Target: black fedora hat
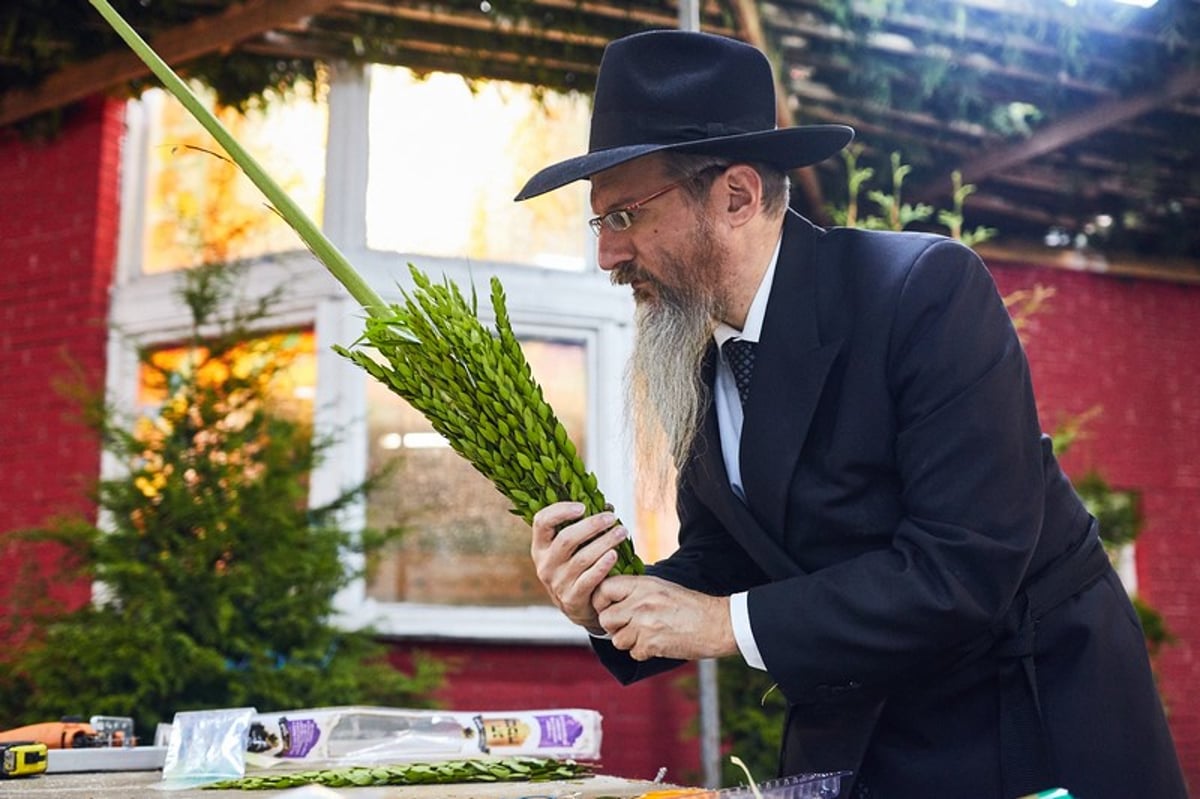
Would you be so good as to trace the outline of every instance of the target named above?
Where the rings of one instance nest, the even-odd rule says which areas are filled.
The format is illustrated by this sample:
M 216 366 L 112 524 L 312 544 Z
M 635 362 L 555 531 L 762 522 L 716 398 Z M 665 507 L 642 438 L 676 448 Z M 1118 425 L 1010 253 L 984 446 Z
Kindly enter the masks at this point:
M 588 153 L 546 167 L 530 178 L 514 199 L 525 200 L 650 153 L 671 150 L 762 162 L 787 170 L 817 163 L 840 151 L 853 139 L 853 129 L 840 125 L 814 125 L 777 129 L 774 85 L 770 64 L 761 51 L 740 41 L 716 35 L 675 30 L 658 30 L 634 34 L 611 42 L 605 49 L 597 76 Z

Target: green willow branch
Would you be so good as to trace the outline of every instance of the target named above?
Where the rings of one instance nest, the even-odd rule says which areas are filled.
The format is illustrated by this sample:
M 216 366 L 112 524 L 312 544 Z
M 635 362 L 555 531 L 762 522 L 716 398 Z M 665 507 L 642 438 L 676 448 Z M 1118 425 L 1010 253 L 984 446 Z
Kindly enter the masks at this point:
M 220 144 L 320 260 L 371 316 L 387 314 L 387 304 L 358 274 L 343 255 L 285 191 L 277 184 L 176 74 L 112 7 L 106 0 L 88 0 L 164 85 Z
M 208 784 L 205 789 L 228 790 L 277 790 L 317 784 L 335 788 L 398 785 L 418 785 L 511 782 L 540 782 L 574 780 L 593 775 L 593 767 L 573 761 L 525 756 L 490 760 L 474 759 L 376 766 L 360 766 L 289 773 L 255 775 Z

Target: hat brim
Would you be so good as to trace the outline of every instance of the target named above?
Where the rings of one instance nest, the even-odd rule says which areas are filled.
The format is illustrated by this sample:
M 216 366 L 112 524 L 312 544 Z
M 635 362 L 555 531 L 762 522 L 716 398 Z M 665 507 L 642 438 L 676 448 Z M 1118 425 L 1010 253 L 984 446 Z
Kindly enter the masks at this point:
M 574 157 L 544 168 L 530 178 L 514 199 L 518 201 L 529 199 L 651 153 L 669 151 L 693 153 L 727 157 L 735 160 L 765 163 L 786 171 L 815 164 L 839 152 L 851 142 L 854 136 L 853 128 L 842 125 L 811 125 L 664 144 L 638 144 L 615 147 Z

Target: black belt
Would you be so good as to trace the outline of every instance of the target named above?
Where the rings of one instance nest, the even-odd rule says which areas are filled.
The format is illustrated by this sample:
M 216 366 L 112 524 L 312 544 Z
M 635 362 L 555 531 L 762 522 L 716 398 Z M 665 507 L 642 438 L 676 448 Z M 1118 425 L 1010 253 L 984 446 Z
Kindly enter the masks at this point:
M 1070 550 L 1050 563 L 1019 593 L 999 632 L 999 642 L 993 651 L 998 661 L 998 675 L 1002 784 L 1005 798 L 1016 797 L 1055 787 L 1056 772 L 1043 720 L 1037 687 L 1034 654 L 1037 622 L 1051 610 L 1094 584 L 1111 569 L 1110 561 L 1096 533 L 1097 527 L 1094 522 L 1090 531 Z

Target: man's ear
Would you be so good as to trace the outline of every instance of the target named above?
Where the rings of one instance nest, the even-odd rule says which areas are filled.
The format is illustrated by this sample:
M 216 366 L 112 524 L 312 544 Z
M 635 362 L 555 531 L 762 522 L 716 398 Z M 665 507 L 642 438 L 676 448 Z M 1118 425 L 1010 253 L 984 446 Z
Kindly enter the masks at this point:
M 727 199 L 726 212 L 729 223 L 734 226 L 740 226 L 748 222 L 761 212 L 763 187 L 761 177 L 755 169 L 746 164 L 733 164 L 718 180 Z

